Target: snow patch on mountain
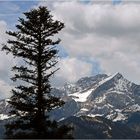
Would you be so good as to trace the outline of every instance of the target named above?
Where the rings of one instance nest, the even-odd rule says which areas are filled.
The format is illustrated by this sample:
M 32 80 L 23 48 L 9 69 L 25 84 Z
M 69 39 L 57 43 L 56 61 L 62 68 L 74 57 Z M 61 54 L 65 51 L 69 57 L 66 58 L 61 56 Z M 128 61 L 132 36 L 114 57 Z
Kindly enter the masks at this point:
M 71 97 L 77 102 L 85 102 L 86 101 L 88 96 L 90 95 L 93 90 L 94 89 L 89 89 L 91 90 L 88 90 L 84 92 L 78 92 L 71 94 L 69 94 L 69 97 Z
M 10 116 L 2 114 L 0 114 L 0 120 L 4 120 L 10 118 Z
M 88 114 L 87 116 L 91 117 L 102 116 L 104 115 L 102 114 Z
M 113 120 L 114 122 L 124 120 L 128 119 L 127 118 L 125 115 L 119 112 L 118 111 L 117 117 Z
M 9 104 L 8 101 L 9 103 L 10 99 L 5 99 L 6 106 L 10 105 Z
M 110 76 L 103 80 L 99 82 L 99 85 L 101 85 L 115 77 L 117 74 L 119 74 L 119 73 L 115 73 L 115 74 Z
M 80 110 L 85 112 L 86 111 L 90 111 L 86 108 L 81 108 Z
M 98 97 L 95 99 L 95 103 L 100 104 L 98 103 L 102 103 L 106 98 L 106 95 L 103 95 L 103 97 Z
M 130 110 L 140 111 L 140 106 L 137 104 L 135 104 L 129 107 Z

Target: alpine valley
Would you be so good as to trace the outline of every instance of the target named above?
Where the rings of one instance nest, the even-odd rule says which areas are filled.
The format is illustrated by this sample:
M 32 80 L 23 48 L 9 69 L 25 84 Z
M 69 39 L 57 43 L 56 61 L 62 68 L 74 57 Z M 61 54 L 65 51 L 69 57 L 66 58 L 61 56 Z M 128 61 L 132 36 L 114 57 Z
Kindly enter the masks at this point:
M 73 83 L 66 83 L 63 87 L 59 88 L 53 88 L 51 93 L 55 95 L 54 96 L 62 98 L 65 102 L 64 106 L 51 112 L 50 113 L 51 118 L 56 120 L 60 122 L 61 125 L 63 123 L 72 125 L 74 128 L 73 132 L 74 138 L 85 139 L 94 139 L 92 138 L 99 139 L 114 139 L 118 138 L 122 139 L 127 138 L 129 139 L 140 138 L 140 85 L 136 85 L 136 84 L 129 81 L 123 77 L 121 73 L 116 73 L 116 74 L 109 76 L 105 74 L 101 74 L 94 76 L 81 78 L 77 82 Z M 0 125 L 1 123 L 0 134 L 2 138 L 3 136 L 4 129 L 3 125 L 6 120 L 9 119 L 8 113 L 10 109 L 10 105 L 6 102 L 10 99 L 0 100 Z

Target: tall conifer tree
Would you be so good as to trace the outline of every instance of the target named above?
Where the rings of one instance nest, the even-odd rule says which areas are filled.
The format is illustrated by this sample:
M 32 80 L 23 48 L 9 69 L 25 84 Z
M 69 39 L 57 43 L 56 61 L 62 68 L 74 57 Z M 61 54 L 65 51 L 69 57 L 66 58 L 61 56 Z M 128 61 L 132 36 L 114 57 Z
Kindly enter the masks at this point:
M 65 103 L 58 98 L 52 96 L 50 90 L 51 92 L 50 77 L 59 69 L 54 69 L 57 63 L 57 57 L 58 51 L 56 47 L 58 43 L 59 45 L 60 39 L 55 41 L 51 38 L 56 34 L 62 29 L 64 28 L 64 24 L 60 21 L 54 20 L 52 16 L 46 7 L 40 7 L 37 9 L 32 9 L 30 12 L 24 12 L 25 18 L 19 18 L 19 23 L 16 27 L 17 31 L 10 31 L 6 32 L 13 38 L 8 40 L 7 44 L 4 45 L 2 49 L 8 53 L 12 53 L 14 57 L 22 58 L 19 61 L 23 60 L 20 65 L 15 65 L 12 69 L 15 73 L 14 77 L 11 78 L 14 82 L 19 81 L 20 84 L 12 90 L 12 95 L 9 102 L 12 107 L 11 115 L 15 115 L 14 119 L 11 120 L 6 126 L 6 132 L 7 138 L 67 138 L 70 128 L 64 125 L 59 127 L 56 121 L 50 121 L 47 113 L 55 108 L 61 106 Z

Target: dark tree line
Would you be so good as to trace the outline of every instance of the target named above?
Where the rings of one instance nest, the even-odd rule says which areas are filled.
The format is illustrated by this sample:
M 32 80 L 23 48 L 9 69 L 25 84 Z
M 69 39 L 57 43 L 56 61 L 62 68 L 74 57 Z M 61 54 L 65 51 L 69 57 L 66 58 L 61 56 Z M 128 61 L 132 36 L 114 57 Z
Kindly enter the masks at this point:
M 71 138 L 71 133 L 70 135 L 71 128 L 65 125 L 59 126 L 56 121 L 50 121 L 48 113 L 55 108 L 60 107 L 65 103 L 61 100 L 51 95 L 51 90 L 50 79 L 54 73 L 59 69 L 54 68 L 58 62 L 57 60 L 58 54 L 57 45 L 60 41 L 60 39 L 56 40 L 51 39 L 56 34 L 64 28 L 64 24 L 60 21 L 54 20 L 52 16 L 46 7 L 40 7 L 37 9 L 33 9 L 30 11 L 24 13 L 25 18 L 19 18 L 19 23 L 16 27 L 16 31 L 8 31 L 7 34 L 13 38 L 9 39 L 5 45 L 3 46 L 2 50 L 12 54 L 14 57 L 21 58 L 23 61 L 21 65 L 17 65 L 12 68 L 12 71 L 16 74 L 11 79 L 15 82 L 17 82 L 17 86 L 12 90 L 12 95 L 9 102 L 12 108 L 10 112 L 11 115 L 15 115 L 14 119 L 11 119 L 6 125 L 6 138 L 60 138 L 58 139 L 65 138 Z

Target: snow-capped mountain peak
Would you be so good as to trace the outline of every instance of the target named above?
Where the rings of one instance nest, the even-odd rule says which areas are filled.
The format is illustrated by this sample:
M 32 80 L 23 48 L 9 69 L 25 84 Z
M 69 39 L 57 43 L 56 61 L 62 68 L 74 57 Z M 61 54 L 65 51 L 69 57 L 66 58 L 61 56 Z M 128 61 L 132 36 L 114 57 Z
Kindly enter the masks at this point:
M 55 96 L 62 98 L 65 102 L 65 104 L 63 107 L 56 110 L 51 114 L 53 118 L 57 119 L 58 120 L 64 119 L 70 116 L 80 116 L 84 115 L 89 116 L 102 116 L 114 121 L 124 120 L 127 119 L 130 114 L 134 112 L 140 111 L 140 85 L 137 85 L 129 81 L 125 78 L 124 78 L 122 74 L 118 73 L 114 73 L 116 74 L 109 76 L 105 74 L 100 74 L 95 76 L 80 78 L 77 82 L 73 83 L 69 83 L 65 84 L 62 88 L 56 89 L 58 88 L 53 88 L 52 93 Z M 0 104 L 1 105 L 0 109 L 0 113 L 3 114 L 7 115 L 7 112 L 9 107 L 5 101 L 1 101 Z
M 128 81 L 124 79 L 122 75 L 120 73 L 116 73 L 113 75 L 108 76 L 106 75 L 98 75 L 94 77 L 88 77 L 82 78 L 75 83 L 77 84 L 69 84 L 65 85 L 66 90 L 65 88 L 65 90 L 68 92 L 68 96 L 73 98 L 76 102 L 86 102 L 88 100 L 88 96 L 91 100 L 92 99 L 91 96 L 92 96 L 92 92 L 94 92 L 99 89 L 101 89 L 101 87 L 107 84 L 111 83 L 113 87 L 113 91 L 115 89 L 119 91 L 120 90 L 121 92 L 122 88 L 126 88 L 126 83 L 130 83 Z M 109 89 L 111 87 L 110 85 Z
M 127 119 L 128 115 L 133 112 L 140 111 L 140 86 L 133 83 L 124 78 L 122 74 L 120 73 L 115 73 L 115 74 L 108 76 L 105 74 L 100 74 L 95 76 L 82 78 L 77 81 L 76 83 L 70 84 L 64 87 L 64 89 L 68 98 L 67 97 L 66 103 L 67 110 L 71 110 L 69 114 L 66 110 L 66 114 L 66 116 L 64 115 L 65 113 L 63 113 L 63 117 L 70 116 L 72 115 L 79 116 L 83 115 L 92 116 L 103 116 L 114 121 L 124 120 Z M 63 111 L 66 109 L 64 106 Z M 70 108 L 68 107 L 70 104 Z

